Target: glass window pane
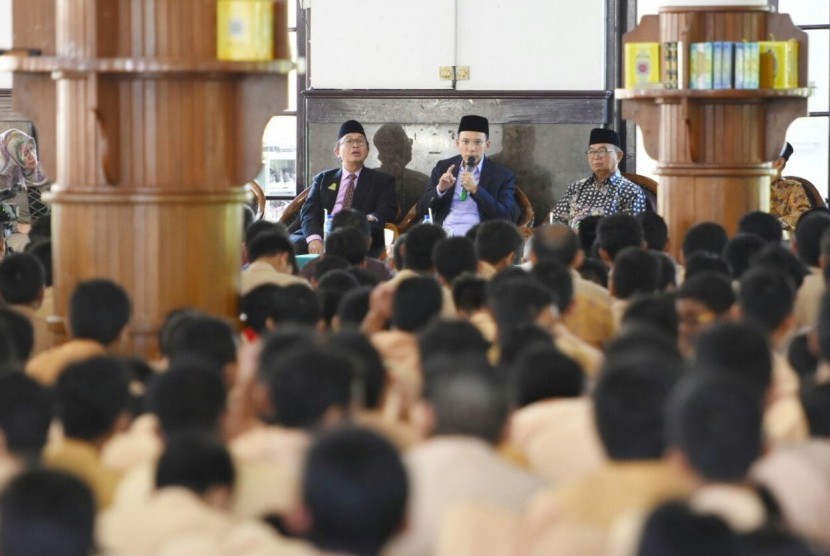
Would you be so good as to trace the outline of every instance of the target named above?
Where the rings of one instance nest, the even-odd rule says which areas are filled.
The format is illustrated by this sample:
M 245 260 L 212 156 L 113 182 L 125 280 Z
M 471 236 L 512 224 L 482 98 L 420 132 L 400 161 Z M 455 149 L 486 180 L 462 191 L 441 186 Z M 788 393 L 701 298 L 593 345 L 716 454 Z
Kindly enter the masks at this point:
M 826 117 L 798 118 L 789 128 L 787 134 L 787 141 L 793 145 L 794 153 L 790 158 L 783 173 L 804 178 L 812 182 L 824 197 L 828 197 L 828 150 L 830 150 L 830 118 Z
M 808 102 L 808 109 L 812 112 L 825 112 L 830 111 L 830 30 L 813 30 L 807 31 L 809 38 L 808 81 L 816 88 Z
M 790 14 L 793 21 L 796 25 L 805 25 L 830 24 L 830 4 L 825 0 L 778 0 L 778 9 L 779 13 L 786 13 Z
M 296 27 L 297 23 L 297 6 L 298 0 L 287 0 L 287 25 L 289 28 Z
M 640 18 L 644 15 L 657 14 L 659 7 L 663 0 L 637 0 L 637 14 L 638 24 Z

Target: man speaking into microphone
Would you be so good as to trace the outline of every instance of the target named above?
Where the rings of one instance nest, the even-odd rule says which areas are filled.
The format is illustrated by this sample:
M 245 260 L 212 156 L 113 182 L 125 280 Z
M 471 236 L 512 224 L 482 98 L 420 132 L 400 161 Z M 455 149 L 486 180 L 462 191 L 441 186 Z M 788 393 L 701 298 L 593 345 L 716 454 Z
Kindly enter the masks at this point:
M 439 161 L 432 171 L 429 186 L 417 204 L 418 215 L 423 216 L 431 209 L 434 223 L 444 228 L 450 235 L 461 236 L 478 223 L 493 219 L 505 219 L 515 223 L 519 215 L 519 208 L 515 199 L 515 177 L 512 171 L 486 158 L 485 154 L 489 148 L 489 121 L 485 118 L 474 114 L 461 117 L 456 140 L 456 144 L 459 154 L 451 158 Z

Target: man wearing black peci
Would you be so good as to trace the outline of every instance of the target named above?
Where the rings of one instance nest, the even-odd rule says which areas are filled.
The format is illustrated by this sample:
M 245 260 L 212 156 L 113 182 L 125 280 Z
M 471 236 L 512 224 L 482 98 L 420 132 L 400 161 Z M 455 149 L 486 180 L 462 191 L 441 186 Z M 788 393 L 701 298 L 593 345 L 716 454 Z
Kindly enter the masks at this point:
M 372 246 L 369 252 L 374 255 L 383 249 L 384 242 L 383 233 L 384 225 L 394 219 L 397 211 L 397 205 L 394 178 L 388 174 L 363 166 L 370 149 L 362 124 L 354 120 L 348 120 L 340 128 L 333 154 L 342 161 L 341 167 L 324 171 L 314 176 L 310 192 L 300 212 L 301 230 L 293 234 L 291 239 L 298 253 L 323 253 L 324 209 L 331 215 L 348 208 L 359 210 L 367 215 L 372 233 Z
M 468 115 L 461 118 L 456 141 L 459 155 L 439 162 L 432 171 L 430 184 L 418 203 L 417 208 L 419 215 L 426 215 L 431 208 L 434 223 L 443 227 L 451 235 L 463 235 L 472 227 L 480 222 L 500 218 L 515 222 L 520 214 L 515 198 L 515 177 L 512 171 L 484 157 L 490 146 L 489 137 L 489 122 L 485 117 Z

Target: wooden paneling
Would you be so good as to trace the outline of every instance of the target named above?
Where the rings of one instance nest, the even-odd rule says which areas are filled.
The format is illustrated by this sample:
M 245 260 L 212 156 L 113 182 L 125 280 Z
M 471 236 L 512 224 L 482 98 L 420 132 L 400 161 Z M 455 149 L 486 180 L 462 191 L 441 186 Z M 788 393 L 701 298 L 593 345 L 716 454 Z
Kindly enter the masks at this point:
M 15 67 L 15 106 L 34 119 L 39 129 L 41 153 L 55 152 L 54 188 L 47 198 L 53 205 L 54 267 L 57 317 L 65 317 L 70 293 L 79 280 L 104 276 L 124 285 L 133 300 L 133 312 L 126 352 L 153 356 L 157 329 L 166 312 L 188 305 L 215 314 L 235 318 L 241 256 L 242 208 L 245 196 L 241 186 L 255 175 L 260 166 L 262 133 L 269 117 L 286 107 L 285 78 L 278 74 L 280 64 L 216 62 L 215 58 L 216 6 L 215 0 L 55 0 L 53 11 L 35 13 L 29 8 L 45 2 L 15 3 L 23 21 L 54 19 L 57 57 L 19 61 Z
M 676 255 L 685 231 L 698 221 L 716 221 L 734 234 L 741 215 L 753 210 L 769 210 L 769 182 L 774 173 L 770 164 L 780 150 L 787 128 L 796 117 L 806 115 L 808 90 L 802 87 L 807 81 L 806 70 L 807 48 L 806 35 L 794 27 L 788 17 L 770 13 L 766 8 L 677 8 L 661 9 L 658 30 L 654 18 L 645 19 L 640 27 L 625 35 L 624 42 L 653 41 L 679 41 L 686 50 L 691 42 L 769 40 L 768 34 L 774 34 L 776 40 L 795 38 L 800 41 L 799 63 L 801 88 L 788 90 L 676 90 L 617 91 L 617 97 L 623 100 L 622 117 L 638 122 L 643 131 L 644 145 L 649 155 L 658 160 L 656 174 L 661 177 L 657 210 L 667 220 Z

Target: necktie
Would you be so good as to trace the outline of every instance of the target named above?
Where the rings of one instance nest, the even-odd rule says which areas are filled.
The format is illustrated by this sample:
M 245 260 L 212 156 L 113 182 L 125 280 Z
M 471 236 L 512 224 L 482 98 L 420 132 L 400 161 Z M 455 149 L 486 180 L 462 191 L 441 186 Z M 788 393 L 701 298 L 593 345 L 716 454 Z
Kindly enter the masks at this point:
M 341 210 L 351 208 L 354 195 L 354 189 L 355 175 L 350 173 L 349 173 L 346 178 L 345 184 L 344 185 L 345 191 Z

